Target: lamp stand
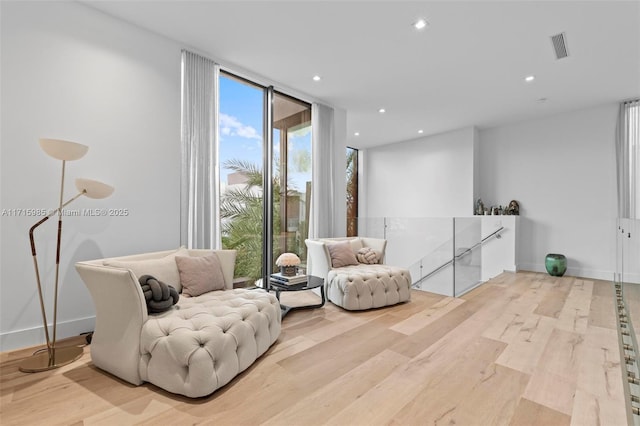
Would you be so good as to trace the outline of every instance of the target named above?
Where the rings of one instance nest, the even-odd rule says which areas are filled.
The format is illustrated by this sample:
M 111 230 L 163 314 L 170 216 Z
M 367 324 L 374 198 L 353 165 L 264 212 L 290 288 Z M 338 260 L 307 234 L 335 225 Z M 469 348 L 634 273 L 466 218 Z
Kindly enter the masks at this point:
M 70 363 L 78 359 L 83 353 L 83 348 L 76 346 L 56 348 L 57 330 L 57 315 L 59 276 L 63 207 L 87 192 L 82 191 L 69 201 L 63 204 L 64 182 L 66 160 L 62 160 L 62 175 L 60 193 L 59 206 L 57 210 L 51 213 L 39 221 L 29 229 L 29 233 L 31 248 L 36 276 L 38 292 L 47 346 L 46 351 L 38 351 L 21 363 L 19 369 L 24 372 L 39 372 L 54 369 Z M 33 234 L 35 229 L 50 218 L 56 211 L 58 215 L 58 222 L 55 279 L 54 296 L 54 300 L 53 339 L 50 339 L 42 289 Z
M 51 351 L 36 353 L 22 362 L 19 367 L 20 371 L 30 373 L 45 371 L 57 368 L 69 364 L 82 356 L 83 352 L 83 348 L 79 346 L 70 346 L 68 347 L 59 347 L 61 348 L 50 347 Z

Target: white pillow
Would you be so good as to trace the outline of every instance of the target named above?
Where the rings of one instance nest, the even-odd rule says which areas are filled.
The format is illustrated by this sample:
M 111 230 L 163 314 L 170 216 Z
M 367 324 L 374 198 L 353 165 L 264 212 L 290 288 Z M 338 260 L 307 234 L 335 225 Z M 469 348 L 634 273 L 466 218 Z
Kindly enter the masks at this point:
M 110 266 L 132 270 L 137 279 L 143 275 L 150 275 L 162 282 L 175 288 L 180 293 L 182 289 L 180 282 L 180 276 L 175 257 L 178 256 L 189 256 L 189 251 L 184 247 L 182 247 L 175 252 L 167 256 L 157 259 L 135 260 L 106 260 L 102 263 L 106 266 Z

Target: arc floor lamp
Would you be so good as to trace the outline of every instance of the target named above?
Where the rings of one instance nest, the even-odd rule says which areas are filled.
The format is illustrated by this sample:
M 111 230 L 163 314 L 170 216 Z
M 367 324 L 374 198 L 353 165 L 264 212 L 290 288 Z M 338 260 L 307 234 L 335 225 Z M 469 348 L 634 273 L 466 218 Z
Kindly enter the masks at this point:
M 95 199 L 105 198 L 111 195 L 114 188 L 106 184 L 91 179 L 75 179 L 76 187 L 79 192 L 74 197 L 63 203 L 64 192 L 65 170 L 66 162 L 82 158 L 88 150 L 87 146 L 73 142 L 56 139 L 39 139 L 40 146 L 49 156 L 62 161 L 62 171 L 59 202 L 58 208 L 53 211 L 33 225 L 29 231 L 30 246 L 33 259 L 38 293 L 46 341 L 46 349 L 38 351 L 32 356 L 24 360 L 20 365 L 20 370 L 24 372 L 36 372 L 50 370 L 71 363 L 80 357 L 83 352 L 82 348 L 77 346 L 64 347 L 56 348 L 57 334 L 57 316 L 59 284 L 59 270 L 61 246 L 63 208 L 83 195 Z M 34 230 L 57 213 L 58 219 L 53 314 L 52 337 L 50 337 L 42 287 L 38 265 L 34 235 Z

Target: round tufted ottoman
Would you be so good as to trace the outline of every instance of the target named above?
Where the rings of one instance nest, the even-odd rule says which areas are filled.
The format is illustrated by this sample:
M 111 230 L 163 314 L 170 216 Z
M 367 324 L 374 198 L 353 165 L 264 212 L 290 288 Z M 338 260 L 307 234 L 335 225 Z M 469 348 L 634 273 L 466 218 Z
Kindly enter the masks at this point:
M 378 264 L 369 265 L 359 264 L 330 270 L 327 279 L 327 296 L 331 302 L 348 310 L 362 310 L 392 305 L 410 300 L 411 278 L 408 269 Z
M 162 314 L 149 316 L 142 329 L 140 345 L 141 355 L 139 369 L 141 379 L 154 384 L 171 392 L 193 397 L 205 396 L 224 385 L 248 367 L 274 343 L 280 334 L 281 322 L 281 311 L 277 299 L 271 294 L 259 290 L 236 289 L 235 290 L 215 291 L 191 298 L 182 297 L 174 309 Z

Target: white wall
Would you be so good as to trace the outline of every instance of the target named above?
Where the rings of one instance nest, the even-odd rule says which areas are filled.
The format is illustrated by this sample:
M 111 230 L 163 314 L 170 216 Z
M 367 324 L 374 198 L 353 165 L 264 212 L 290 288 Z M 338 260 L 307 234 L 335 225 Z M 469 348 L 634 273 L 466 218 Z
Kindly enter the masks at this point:
M 61 163 L 49 157 L 38 147 L 38 137 L 70 139 L 90 146 L 85 158 L 67 164 L 66 199 L 74 194 L 73 179 L 77 177 L 95 178 L 116 186 L 113 196 L 104 200 L 79 199 L 68 208 L 122 208 L 130 211 L 127 217 L 68 217 L 64 221 L 58 337 L 64 337 L 93 329 L 94 306 L 73 266 L 76 261 L 177 247 L 179 243 L 180 113 L 180 46 L 76 3 L 52 2 L 1 2 L 1 86 L 2 91 L 0 147 L 1 157 L 1 209 L 57 207 Z M 37 218 L 5 215 L 1 216 L 0 351 L 42 343 L 44 338 L 28 239 L 28 230 Z M 55 220 L 51 220 L 37 230 L 38 255 L 48 306 L 52 306 L 55 256 Z
M 512 198 L 520 201 L 519 268 L 527 270 L 544 271 L 544 258 L 547 253 L 562 253 L 568 257 L 568 274 L 610 280 L 615 267 L 616 170 L 614 144 L 617 104 L 611 104 L 535 120 L 480 131 L 480 181 L 481 196 L 485 204 L 507 204 Z
M 614 141 L 617 104 L 610 104 L 560 115 L 478 131 L 471 127 L 439 135 L 368 149 L 364 153 L 363 187 L 365 191 L 365 209 L 359 216 L 368 218 L 389 217 L 443 217 L 472 215 L 474 199 L 481 197 L 486 206 L 507 204 L 513 199 L 520 201 L 521 215 L 518 228 L 517 265 L 519 269 L 544 272 L 544 256 L 550 252 L 564 253 L 568 259 L 568 274 L 610 280 L 615 269 L 615 235 L 616 201 Z M 381 227 L 381 223 L 369 220 L 374 226 Z
M 463 129 L 410 141 L 382 146 L 365 150 L 363 175 L 366 205 L 359 215 L 363 217 L 438 217 L 467 216 L 473 214 L 474 181 L 474 127 L 468 127 Z

